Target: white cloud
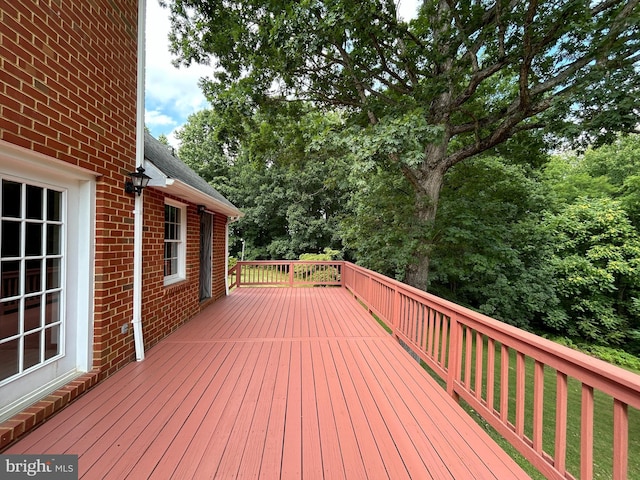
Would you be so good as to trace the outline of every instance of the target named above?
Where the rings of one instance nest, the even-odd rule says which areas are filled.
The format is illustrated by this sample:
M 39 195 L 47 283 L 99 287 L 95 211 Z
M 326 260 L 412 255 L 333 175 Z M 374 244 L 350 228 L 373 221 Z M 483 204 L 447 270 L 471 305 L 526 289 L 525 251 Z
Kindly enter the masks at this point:
M 418 0 L 397 0 L 396 6 L 397 8 L 398 16 L 406 21 L 416 18 L 419 6 L 421 2 Z
M 168 36 L 170 29 L 169 11 L 159 6 L 158 0 L 147 0 L 146 41 L 145 122 L 154 136 L 165 134 L 171 144 L 177 147 L 179 143 L 175 136 L 175 131 L 183 126 L 189 115 L 205 108 L 209 105 L 198 85 L 200 78 L 210 76 L 213 67 L 204 65 L 193 65 L 188 68 L 183 67 L 177 68 L 172 65 L 173 58 L 169 51 Z M 398 15 L 405 20 L 415 18 L 420 0 L 397 0 Z
M 176 123 L 175 119 L 161 112 L 159 108 L 154 110 L 145 110 L 145 125 L 150 128 L 155 127 L 169 127 L 167 126 L 175 127 Z
M 177 68 L 172 65 L 173 58 L 169 51 L 168 34 L 170 30 L 169 11 L 159 6 L 158 0 L 148 0 L 147 5 L 146 31 L 145 102 L 145 122 L 154 136 L 165 134 L 170 139 L 178 143 L 174 135 L 174 131 L 185 123 L 188 116 L 195 112 L 206 108 L 208 104 L 198 85 L 199 78 L 211 75 L 211 67 L 199 65 Z

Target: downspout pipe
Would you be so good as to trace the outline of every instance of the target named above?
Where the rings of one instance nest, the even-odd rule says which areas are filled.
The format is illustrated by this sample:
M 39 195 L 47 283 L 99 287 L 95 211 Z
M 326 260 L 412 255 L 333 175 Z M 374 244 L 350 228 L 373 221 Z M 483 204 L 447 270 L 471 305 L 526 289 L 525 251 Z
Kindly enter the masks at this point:
M 142 325 L 142 275 L 143 233 L 143 191 L 135 195 L 134 218 L 134 262 L 133 295 L 133 316 L 132 323 L 136 356 L 137 362 L 145 359 L 144 341 Z M 138 29 L 137 52 L 137 86 L 136 119 L 136 167 L 144 166 L 144 140 L 145 76 L 145 35 L 146 13 L 146 0 L 138 0 Z

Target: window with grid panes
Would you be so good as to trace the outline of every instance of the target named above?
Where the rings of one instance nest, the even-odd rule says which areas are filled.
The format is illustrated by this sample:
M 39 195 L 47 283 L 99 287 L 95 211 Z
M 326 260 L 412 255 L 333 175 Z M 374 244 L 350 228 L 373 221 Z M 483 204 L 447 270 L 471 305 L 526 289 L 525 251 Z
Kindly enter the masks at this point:
M 66 231 L 63 216 L 64 192 L 34 184 L 2 178 L 0 185 L 0 197 L 2 202 L 0 212 L 0 383 L 17 377 L 63 354 L 64 350 L 62 331 L 63 325 L 62 305 L 63 299 L 64 236 Z
M 164 246 L 164 270 L 165 284 L 169 284 L 185 279 L 185 236 L 186 231 L 185 222 L 186 218 L 184 206 L 176 204 L 165 203 L 165 223 Z

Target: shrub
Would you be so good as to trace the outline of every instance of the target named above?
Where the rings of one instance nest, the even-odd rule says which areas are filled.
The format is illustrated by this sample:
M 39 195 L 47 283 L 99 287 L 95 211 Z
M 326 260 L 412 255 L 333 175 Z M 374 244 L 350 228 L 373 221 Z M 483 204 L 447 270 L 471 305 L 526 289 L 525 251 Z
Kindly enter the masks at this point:
M 304 279 L 311 282 L 324 282 L 339 281 L 340 275 L 338 268 L 329 266 L 323 267 L 319 269 L 311 265 L 295 265 L 294 270 L 295 277 L 299 279 Z M 299 259 L 302 261 L 331 261 L 335 259 L 339 256 L 340 252 L 336 250 L 325 248 L 324 253 L 312 254 L 314 253 L 305 253 L 300 255 Z

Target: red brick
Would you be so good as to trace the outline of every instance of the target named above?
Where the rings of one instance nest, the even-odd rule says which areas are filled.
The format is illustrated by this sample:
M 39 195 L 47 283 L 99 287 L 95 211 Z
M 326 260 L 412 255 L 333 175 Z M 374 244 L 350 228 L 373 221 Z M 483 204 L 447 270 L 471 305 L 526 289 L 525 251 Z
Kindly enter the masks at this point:
M 8 116 L 0 120 L 0 136 L 5 140 L 102 174 L 96 184 L 95 273 L 93 359 L 97 371 L 53 394 L 48 402 L 40 402 L 31 416 L 25 417 L 24 428 L 28 428 L 32 418 L 39 422 L 101 379 L 106 378 L 133 359 L 133 336 L 120 334 L 120 326 L 132 317 L 133 197 L 123 193 L 124 177 L 135 165 L 136 50 L 135 37 L 137 6 L 136 0 L 117 0 L 117 14 L 113 1 L 101 0 L 65 3 L 16 0 L 0 3 L 0 14 L 14 19 L 13 29 L 3 29 L 0 35 L 0 61 L 5 75 L 0 74 L 0 102 Z M 150 190 L 145 196 L 144 240 L 145 258 L 143 314 L 147 346 L 153 345 L 198 312 L 198 218 L 193 204 L 188 207 L 187 279 L 179 284 L 165 288 L 162 274 L 164 197 L 160 190 Z M 224 257 L 224 217 L 216 217 L 214 229 L 214 253 L 218 259 Z M 222 262 L 214 267 L 214 297 L 224 292 L 224 273 Z M 32 46 L 24 43 L 27 38 L 35 39 Z M 19 112 L 30 119 L 19 118 Z M 34 78 L 41 82 L 34 87 Z M 15 26 L 19 17 L 22 24 Z

